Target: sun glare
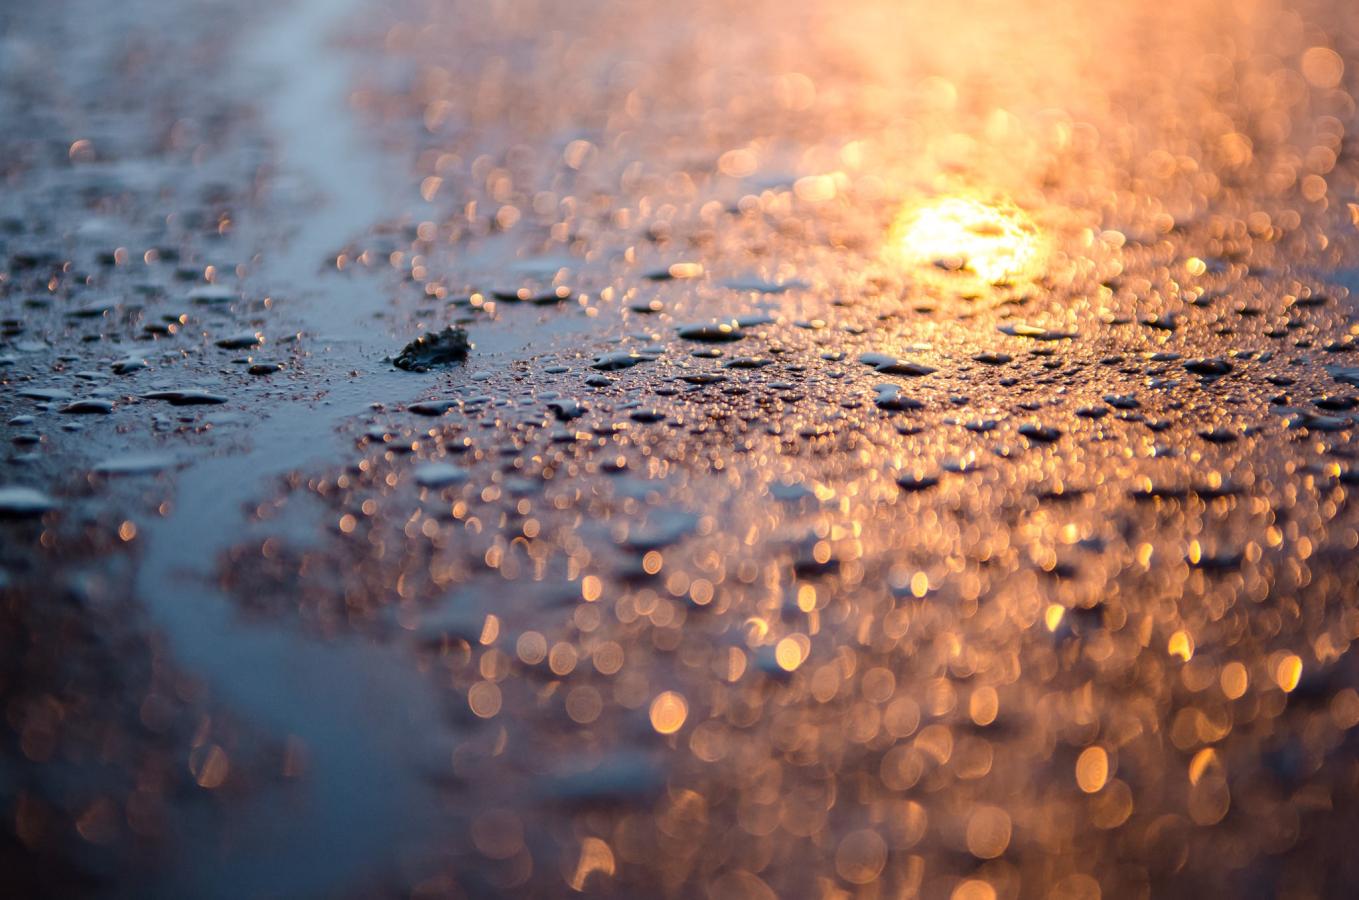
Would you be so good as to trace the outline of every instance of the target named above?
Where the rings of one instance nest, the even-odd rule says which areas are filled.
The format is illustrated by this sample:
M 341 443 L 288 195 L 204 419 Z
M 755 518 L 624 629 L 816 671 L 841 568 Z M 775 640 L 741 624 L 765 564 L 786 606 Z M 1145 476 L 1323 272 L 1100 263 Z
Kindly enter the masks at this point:
M 905 207 L 894 223 L 888 245 L 908 266 L 929 266 L 943 271 L 967 273 L 992 284 L 1034 277 L 1040 272 L 1047 255 L 1046 242 L 1038 226 L 1022 210 L 1010 203 L 988 202 L 970 197 L 951 196 Z

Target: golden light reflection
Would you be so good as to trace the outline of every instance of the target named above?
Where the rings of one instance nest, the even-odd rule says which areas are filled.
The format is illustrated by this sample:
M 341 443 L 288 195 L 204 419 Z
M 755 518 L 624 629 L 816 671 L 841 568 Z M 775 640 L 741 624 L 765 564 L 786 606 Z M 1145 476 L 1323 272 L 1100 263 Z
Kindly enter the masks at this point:
M 612 876 L 615 872 L 615 858 L 609 845 L 599 838 L 588 837 L 583 840 L 580 857 L 574 874 L 570 882 L 571 888 L 577 892 L 584 892 L 590 875 L 597 873 L 603 876 Z
M 1024 211 L 1008 201 L 987 202 L 979 198 L 953 195 L 907 206 L 898 216 L 889 234 L 889 249 L 908 266 L 929 267 L 950 272 L 970 273 L 988 283 L 997 284 L 1035 277 L 1040 273 L 1048 255 L 1048 242 L 1040 229 Z
M 1275 675 L 1276 681 L 1281 689 L 1286 692 L 1291 692 L 1296 688 L 1301 678 L 1303 668 L 1301 658 L 1294 654 L 1287 654 L 1280 660 L 1275 669 Z
M 650 720 L 653 727 L 660 734 L 666 735 L 676 733 L 684 723 L 688 715 L 688 705 L 684 697 L 677 692 L 668 691 L 656 696 L 650 707 Z
M 1093 746 L 1085 749 L 1079 756 L 1076 766 L 1076 777 L 1078 785 L 1084 793 L 1091 794 L 1099 792 L 1107 783 L 1109 774 L 1109 761 L 1107 752 L 1101 747 Z
M 1168 653 L 1187 662 L 1193 657 L 1194 649 L 1192 637 L 1185 630 L 1177 630 L 1171 637 L 1168 643 Z

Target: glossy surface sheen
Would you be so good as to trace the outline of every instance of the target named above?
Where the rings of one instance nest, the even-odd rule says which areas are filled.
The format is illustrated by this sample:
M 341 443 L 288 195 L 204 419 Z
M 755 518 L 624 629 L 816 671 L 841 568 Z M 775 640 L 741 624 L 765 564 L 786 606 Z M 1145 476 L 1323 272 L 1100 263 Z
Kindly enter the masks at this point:
M 94 5 L 64 0 L 51 21 L 9 14 L 5 114 L 23 125 L 2 138 L 0 410 L 11 445 L 0 480 L 0 697 L 5 709 L 0 857 L 33 893 L 531 896 L 1053 898 L 1351 896 L 1359 876 L 1349 844 L 1359 798 L 1359 588 L 1356 259 L 1359 11 L 1331 0 L 1181 4 L 788 2 L 399 2 L 256 6 L 131 4 L 136 36 L 122 43 L 74 28 Z M 473 348 L 398 372 L 400 348 L 455 325 Z

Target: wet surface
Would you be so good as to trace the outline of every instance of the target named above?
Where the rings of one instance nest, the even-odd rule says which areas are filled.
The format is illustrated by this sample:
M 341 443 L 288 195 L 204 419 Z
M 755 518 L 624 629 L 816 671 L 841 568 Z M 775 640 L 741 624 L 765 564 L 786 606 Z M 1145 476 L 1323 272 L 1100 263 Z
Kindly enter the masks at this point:
M 25 895 L 207 896 L 280 895 L 1070 898 L 1177 896 L 1350 897 L 1359 874 L 1346 844 L 1359 799 L 1359 597 L 1357 424 L 1359 163 L 1353 154 L 1359 20 L 1347 4 L 1314 0 L 1092 10 L 1059 0 L 932 11 L 917 3 L 579 4 L 570 15 L 538 3 L 131 4 L 131 35 L 73 40 L 96 4 L 63 0 L 49 17 L 3 12 L 6 135 L 0 139 L 0 413 L 7 449 L 0 489 L 1 857 Z

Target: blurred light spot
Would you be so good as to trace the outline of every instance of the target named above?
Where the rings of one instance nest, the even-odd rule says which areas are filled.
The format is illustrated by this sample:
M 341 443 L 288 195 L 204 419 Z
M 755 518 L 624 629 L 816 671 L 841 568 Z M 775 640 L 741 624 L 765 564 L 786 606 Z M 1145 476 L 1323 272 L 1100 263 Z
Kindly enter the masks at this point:
M 1206 771 L 1218 761 L 1216 751 L 1211 748 L 1204 748 L 1195 755 L 1189 764 L 1188 775 L 1191 784 L 1198 784 Z
M 995 688 L 988 686 L 982 686 L 973 692 L 969 700 L 969 713 L 974 723 L 981 726 L 986 726 L 994 722 L 998 714 L 999 700 Z
M 591 142 L 583 140 L 574 140 L 567 145 L 563 154 L 563 160 L 567 166 L 578 171 L 594 154 L 596 149 Z
M 92 162 L 96 157 L 94 146 L 90 140 L 85 139 L 81 139 L 72 143 L 69 148 L 68 153 L 69 159 L 73 162 Z
M 801 201 L 814 203 L 825 202 L 834 199 L 837 193 L 835 178 L 829 175 L 814 175 L 800 178 L 794 183 L 794 192 Z
M 1078 785 L 1084 793 L 1095 793 L 1101 790 L 1107 781 L 1109 773 L 1109 765 L 1107 753 L 1102 747 L 1093 746 L 1085 749 L 1080 755 L 1076 764 L 1076 777 Z
M 598 719 L 603 710 L 603 700 L 600 694 L 595 688 L 588 686 L 579 686 L 571 689 L 567 694 L 565 704 L 567 712 L 571 719 L 578 724 L 584 725 L 592 723 Z
M 749 872 L 738 870 L 725 873 L 710 884 L 707 893 L 708 900 L 778 900 L 778 895 L 759 877 Z
M 1296 654 L 1288 654 L 1280 660 L 1275 670 L 1275 679 L 1280 688 L 1286 692 L 1290 692 L 1296 688 L 1300 680 L 1302 672 L 1302 660 Z
M 670 277 L 677 280 L 690 279 L 699 277 L 704 273 L 704 268 L 701 263 L 693 262 L 679 262 L 670 265 L 667 271 Z
M 758 164 L 758 159 L 752 150 L 742 148 L 728 151 L 719 156 L 718 168 L 721 173 L 730 177 L 741 178 L 747 177 L 756 171 Z
M 1237 700 L 1244 695 L 1248 687 L 1249 680 L 1247 671 L 1244 665 L 1239 662 L 1232 662 L 1224 666 L 1220 678 L 1220 683 L 1224 694 L 1228 699 Z
M 1098 881 L 1087 874 L 1075 873 L 1064 878 L 1056 884 L 1048 894 L 1048 900 L 1101 900 L 1102 890 Z
M 685 698 L 677 692 L 668 691 L 660 694 L 652 701 L 650 708 L 650 720 L 653 727 L 658 733 L 667 735 L 677 732 L 683 725 L 687 717 L 688 710 Z
M 516 642 L 516 652 L 522 663 L 529 665 L 536 665 L 542 662 L 547 656 L 547 641 L 543 635 L 535 631 L 525 631 Z
M 582 596 L 585 601 L 590 602 L 597 601 L 601 595 L 602 591 L 602 581 L 598 576 L 592 575 L 588 575 L 582 581 Z
M 480 681 L 473 685 L 468 691 L 468 703 L 474 714 L 481 718 L 492 718 L 500 711 L 502 700 L 501 690 L 496 684 L 486 681 Z
M 1343 688 L 1332 700 L 1330 706 L 1330 713 L 1333 721 L 1339 728 L 1348 729 L 1359 724 L 1359 693 L 1353 688 Z
M 1130 817 L 1134 807 L 1132 791 L 1126 783 L 1114 778 L 1107 785 L 1105 789 L 1092 797 L 1091 812 L 1091 821 L 1099 828 L 1107 830 L 1119 827 Z
M 617 642 L 609 641 L 596 648 L 591 656 L 595 669 L 601 674 L 608 676 L 616 674 L 622 667 L 624 660 L 624 652 L 621 646 Z
M 922 571 L 918 571 L 912 576 L 910 584 L 912 595 L 918 598 L 922 598 L 928 593 L 929 587 L 929 579 L 927 574 Z
M 1003 854 L 1008 846 L 1011 838 L 1011 819 L 1005 811 L 996 806 L 981 806 L 971 815 L 966 832 L 966 842 L 968 850 L 975 856 L 982 859 L 994 859 Z
M 797 599 L 798 608 L 804 612 L 809 613 L 816 609 L 817 597 L 816 587 L 810 585 L 802 585 L 798 588 Z
M 873 829 L 861 829 L 847 834 L 840 842 L 837 849 L 835 862 L 837 873 L 847 881 L 853 884 L 868 884 L 876 880 L 886 864 L 887 856 L 887 845 L 883 838 Z
M 574 646 L 566 642 L 558 642 L 551 648 L 548 658 L 549 667 L 555 675 L 562 676 L 570 674 L 575 668 L 579 660 L 579 656 Z
M 210 744 L 210 746 L 196 750 L 191 761 L 191 770 L 198 785 L 206 789 L 217 789 L 226 781 L 230 768 L 228 756 L 220 746 Z
M 482 814 L 475 819 L 471 828 L 473 840 L 477 850 L 490 859 L 508 859 L 516 855 L 523 846 L 523 825 L 519 818 L 509 810 L 493 809 Z
M 796 670 L 804 661 L 806 654 L 803 643 L 807 639 L 803 635 L 791 635 L 780 640 L 776 646 L 775 655 L 776 661 L 780 668 L 790 672 Z
M 1309 83 L 1318 88 L 1329 89 L 1338 87 L 1344 75 L 1344 61 L 1337 52 L 1329 48 L 1317 46 L 1308 49 L 1302 54 L 1301 63 L 1302 73 Z
M 653 550 L 646 553 L 643 559 L 642 566 L 644 571 L 650 575 L 654 575 L 658 573 L 663 566 L 663 555 L 658 551 Z
M 1192 658 L 1194 651 L 1193 639 L 1185 630 L 1178 630 L 1172 634 L 1168 644 L 1168 653 L 1172 656 L 1176 656 L 1187 662 Z
M 598 873 L 611 877 L 615 872 L 615 859 L 609 845 L 599 838 L 587 837 L 582 842 L 581 854 L 575 871 L 570 882 L 571 888 L 578 892 L 584 891 L 586 882 L 591 874 Z
M 988 882 L 978 879 L 965 879 L 956 886 L 950 896 L 952 900 L 996 900 L 997 895 L 995 889 Z

